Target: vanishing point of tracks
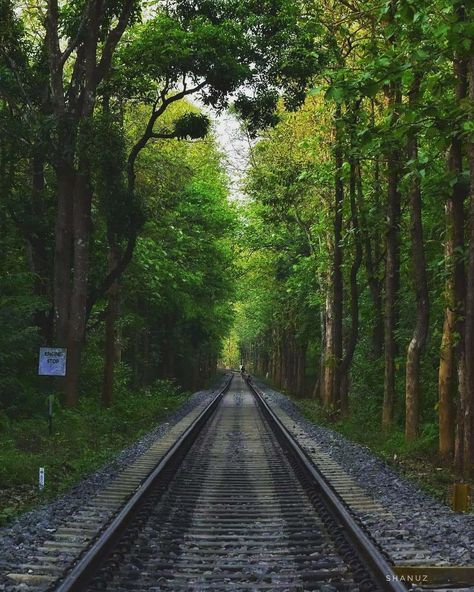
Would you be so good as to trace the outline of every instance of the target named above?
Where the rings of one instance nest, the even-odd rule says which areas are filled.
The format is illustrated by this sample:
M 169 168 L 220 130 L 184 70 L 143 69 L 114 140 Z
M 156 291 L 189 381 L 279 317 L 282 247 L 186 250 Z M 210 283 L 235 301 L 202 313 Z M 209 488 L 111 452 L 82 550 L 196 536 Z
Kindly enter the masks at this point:
M 186 432 L 169 452 L 154 472 L 89 548 L 62 582 L 50 588 L 60 592 L 105 590 L 113 592 L 134 591 L 277 591 L 353 591 L 406 590 L 394 579 L 390 568 L 378 551 L 353 520 L 341 503 L 314 469 L 265 403 L 237 374 L 228 387 Z

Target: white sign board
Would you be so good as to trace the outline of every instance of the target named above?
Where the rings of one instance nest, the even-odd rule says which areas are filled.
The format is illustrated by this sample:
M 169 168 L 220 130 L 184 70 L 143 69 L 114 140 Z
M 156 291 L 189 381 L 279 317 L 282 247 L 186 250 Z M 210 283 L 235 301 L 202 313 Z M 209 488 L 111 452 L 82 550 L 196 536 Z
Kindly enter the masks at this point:
M 66 376 L 66 368 L 67 348 L 61 348 L 49 347 L 47 348 L 40 348 L 38 374 L 45 376 Z

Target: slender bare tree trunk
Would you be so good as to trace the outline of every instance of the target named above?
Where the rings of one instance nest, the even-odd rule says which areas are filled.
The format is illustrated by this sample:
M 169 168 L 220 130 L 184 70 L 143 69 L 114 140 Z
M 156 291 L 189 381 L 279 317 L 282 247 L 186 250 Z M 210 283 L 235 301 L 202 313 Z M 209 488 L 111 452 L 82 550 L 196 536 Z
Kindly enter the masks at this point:
M 395 361 L 398 351 L 395 335 L 398 319 L 397 303 L 399 287 L 399 243 L 400 205 L 399 180 L 400 172 L 400 151 L 396 148 L 392 148 L 388 155 L 388 195 L 387 218 L 385 276 L 384 329 L 384 393 L 382 419 L 382 425 L 384 429 L 388 429 L 392 426 L 394 414 L 395 394 L 395 380 L 396 374 Z M 398 107 L 401 100 L 399 82 L 392 82 L 390 86 L 389 101 L 390 106 L 393 110 L 392 121 L 392 129 L 398 120 Z
M 420 393 L 420 374 L 421 360 L 428 334 L 429 320 L 429 299 L 426 272 L 422 219 L 422 199 L 420 179 L 416 173 L 412 178 L 409 194 L 410 206 L 410 228 L 414 285 L 416 298 L 416 324 L 408 347 L 406 363 L 406 413 L 405 436 L 408 441 L 412 441 L 417 438 L 419 431 Z M 422 77 L 421 73 L 415 73 L 415 78 L 410 89 L 409 98 L 409 107 L 414 111 L 417 105 Z M 408 146 L 409 159 L 416 163 L 418 157 L 418 149 L 417 130 L 412 126 L 409 137 Z
M 74 244 L 73 263 L 74 272 L 73 276 L 68 333 L 68 367 L 65 385 L 66 406 L 71 407 L 77 404 L 82 349 L 85 337 L 88 289 L 89 257 L 89 251 L 91 224 L 91 209 L 92 189 L 90 185 L 89 167 L 88 162 L 84 161 L 81 167 L 81 172 L 77 174 L 74 196 L 73 219 L 73 240 Z
M 335 116 L 336 128 L 335 137 L 335 197 L 333 263 L 332 275 L 333 341 L 333 362 L 334 366 L 331 402 L 337 412 L 341 411 L 341 367 L 343 352 L 343 274 L 342 267 L 343 261 L 342 238 L 344 191 L 342 175 L 343 159 L 342 136 L 341 107 L 337 104 Z
M 452 140 L 448 160 L 448 167 L 455 181 L 451 194 L 446 202 L 447 228 L 447 239 L 446 248 L 451 275 L 447 285 L 448 301 L 446 313 L 447 327 L 453 331 L 442 340 L 452 344 L 453 375 L 446 373 L 446 389 L 440 392 L 440 436 L 443 440 L 443 446 L 440 450 L 443 456 L 450 455 L 454 441 L 454 458 L 456 469 L 462 470 L 464 454 L 464 435 L 463 402 L 466 395 L 465 350 L 465 328 L 466 272 L 463 254 L 465 243 L 465 201 L 467 193 L 461 177 L 463 170 L 463 145 L 460 137 L 456 134 Z M 452 61 L 456 78 L 456 97 L 458 104 L 465 99 L 468 91 L 467 76 L 467 65 L 464 59 L 456 55 Z M 458 5 L 457 11 L 459 20 L 465 19 L 463 9 Z M 453 423 L 454 436 L 450 428 Z M 440 364 L 440 372 L 445 370 Z M 460 394 L 456 398 L 456 390 Z
M 455 395 L 456 379 L 454 349 L 454 331 L 455 321 L 454 312 L 447 306 L 445 313 L 442 338 L 440 352 L 440 361 L 438 377 L 439 403 L 438 409 L 439 419 L 439 452 L 442 459 L 448 461 L 451 459 L 454 451 L 455 411 L 455 405 L 454 401 Z
M 334 391 L 334 341 L 333 318 L 333 307 L 331 301 L 331 294 L 329 291 L 326 296 L 326 301 L 325 305 L 326 309 L 325 318 L 325 335 L 324 366 L 324 376 L 323 376 L 321 397 L 325 407 L 331 407 L 334 403 L 333 393 Z
M 109 289 L 105 325 L 105 350 L 104 377 L 102 393 L 102 407 L 110 407 L 114 399 L 114 380 L 115 368 L 120 356 L 117 338 L 117 322 L 119 317 L 120 307 L 120 291 L 118 281 L 115 281 Z M 118 262 L 119 256 L 116 244 L 111 244 L 109 248 L 108 261 L 109 270 L 114 270 Z
M 72 217 L 74 182 L 74 172 L 72 164 L 65 162 L 60 162 L 57 172 L 58 180 L 58 190 L 57 209 L 55 229 L 54 272 L 54 315 L 55 335 L 58 346 L 66 347 L 67 343 L 71 289 L 72 245 Z
M 389 141 L 393 144 L 387 149 L 387 182 L 388 186 L 387 205 L 387 225 L 385 241 L 385 283 L 384 306 L 384 393 L 382 415 L 382 429 L 390 429 L 393 425 L 396 390 L 396 371 L 395 362 L 398 351 L 395 335 L 398 319 L 399 263 L 399 229 L 401 209 L 399 186 L 400 170 L 400 151 L 395 138 L 391 137 Z M 390 131 L 395 130 L 399 119 L 399 110 L 401 102 L 401 86 L 399 80 L 392 80 L 389 85 L 387 91 L 388 105 L 391 112 Z M 389 26 L 394 23 L 398 7 L 398 0 L 390 0 L 387 22 Z M 394 48 L 397 42 L 394 33 L 390 31 L 387 41 L 388 48 Z
M 276 333 L 275 338 L 275 374 L 274 379 L 275 383 L 279 388 L 282 384 L 282 365 L 281 344 L 281 340 L 280 331 L 278 328 L 275 333 Z
M 382 422 L 384 428 L 390 428 L 393 423 L 395 395 L 395 360 L 398 350 L 395 335 L 395 331 L 398 319 L 397 308 L 397 301 L 399 285 L 399 242 L 400 196 L 398 190 L 398 168 L 393 159 L 397 157 L 392 155 L 389 165 L 389 187 L 388 226 L 386 241 L 385 297 L 384 338 L 384 355 L 385 361 L 383 415 Z
M 297 362 L 296 385 L 296 392 L 299 396 L 303 396 L 305 393 L 305 381 L 306 359 L 306 344 L 302 345 L 298 343 L 297 356 Z
M 324 360 L 325 362 L 326 340 L 326 315 L 325 311 L 321 306 L 320 315 L 320 327 L 321 337 L 320 341 L 321 347 L 319 361 L 319 372 L 313 388 L 312 396 L 322 402 L 323 398 L 324 383 L 325 367 Z
M 362 187 L 362 175 L 360 171 L 360 162 L 358 162 L 359 170 L 357 177 L 358 189 L 357 193 L 358 197 L 358 207 L 360 219 L 360 226 L 362 233 L 365 252 L 365 265 L 371 298 L 373 303 L 374 313 L 374 320 L 372 332 L 372 345 L 373 357 L 377 359 L 381 358 L 383 352 L 384 336 L 383 293 L 383 279 L 380 275 L 379 270 L 380 262 L 381 258 L 380 253 L 380 242 L 377 231 L 371 228 L 367 218 Z M 380 175 L 380 157 L 376 155 L 373 171 L 374 201 L 374 206 L 377 211 L 381 208 L 382 196 L 382 189 Z M 375 127 L 375 104 L 373 99 L 371 102 L 371 124 Z
M 462 171 L 462 144 L 459 138 L 454 138 L 451 144 L 448 157 L 448 169 L 457 180 L 446 203 L 446 230 L 445 257 L 448 269 L 448 277 L 445 289 L 447 303 L 445 310 L 438 379 L 439 393 L 439 450 L 441 457 L 448 462 L 453 456 L 455 445 L 456 408 L 460 405 L 456 398 L 457 393 L 458 381 L 457 369 L 461 346 L 460 339 L 464 331 L 462 319 L 464 307 L 465 275 L 463 259 L 460 255 L 464 248 L 464 204 L 466 191 L 460 179 Z
M 350 275 L 350 301 L 351 325 L 347 342 L 345 354 L 341 366 L 341 411 L 343 415 L 347 415 L 349 408 L 349 374 L 358 339 L 359 329 L 359 299 L 358 276 L 359 270 L 362 263 L 363 255 L 362 246 L 360 238 L 359 218 L 357 208 L 357 200 L 356 196 L 357 190 L 357 175 L 361 168 L 357 166 L 355 158 L 351 157 L 350 162 L 350 195 L 351 217 L 351 228 L 354 238 L 354 258 L 351 266 Z M 358 188 L 361 189 L 361 183 Z
M 350 307 L 351 323 L 346 342 L 345 352 L 341 364 L 341 382 L 340 387 L 341 415 L 346 416 L 349 411 L 349 405 L 350 371 L 358 339 L 359 329 L 359 298 L 358 275 L 363 259 L 363 251 L 359 220 L 358 203 L 363 204 L 362 182 L 360 162 L 353 152 L 357 147 L 355 134 L 359 117 L 359 112 L 361 100 L 357 99 L 350 107 L 351 120 L 349 129 L 350 137 L 350 153 L 349 157 L 350 169 L 349 187 L 350 215 L 350 228 L 354 243 L 354 255 L 350 270 L 349 286 L 350 290 Z
M 469 236 L 466 305 L 465 338 L 465 386 L 461 393 L 461 402 L 463 425 L 463 458 L 462 469 L 464 477 L 468 478 L 473 474 L 474 468 L 474 144 L 473 140 L 468 140 L 467 145 L 470 179 L 469 206 Z M 471 104 L 474 104 L 474 56 L 470 56 L 468 64 L 469 88 L 469 97 Z

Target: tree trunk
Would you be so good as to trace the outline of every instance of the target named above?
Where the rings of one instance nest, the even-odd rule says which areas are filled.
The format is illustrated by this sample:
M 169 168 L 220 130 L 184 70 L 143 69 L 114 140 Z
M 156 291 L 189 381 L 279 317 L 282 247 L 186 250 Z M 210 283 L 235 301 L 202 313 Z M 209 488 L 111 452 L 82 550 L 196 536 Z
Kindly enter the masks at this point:
M 323 384 L 325 372 L 325 364 L 326 338 L 326 315 L 325 311 L 321 306 L 320 315 L 320 330 L 321 334 L 320 343 L 320 349 L 319 364 L 318 375 L 315 382 L 313 389 L 312 396 L 321 402 L 323 401 Z
M 31 271 L 34 276 L 34 293 L 46 302 L 52 303 L 52 290 L 50 260 L 46 246 L 48 237 L 41 230 L 41 224 L 44 220 L 45 212 L 44 196 L 45 180 L 45 168 L 46 160 L 44 152 L 40 146 L 34 146 L 31 163 L 31 213 L 34 217 L 32 222 L 25 225 L 14 215 L 14 220 L 27 241 L 28 256 Z M 43 344 L 53 345 L 53 319 L 52 306 L 46 310 L 42 307 L 34 312 L 34 324 L 38 327 Z
M 274 339 L 274 377 L 273 379 L 277 387 L 280 387 L 282 383 L 281 352 L 281 344 L 280 333 L 279 329 L 276 329 Z
M 120 291 L 118 281 L 112 284 L 108 291 L 108 299 L 105 326 L 105 346 L 104 377 L 102 393 L 102 407 L 110 407 L 114 399 L 114 382 L 115 366 L 119 359 L 119 350 L 117 340 L 117 330 L 116 325 L 119 317 L 120 301 Z M 113 270 L 118 263 L 119 255 L 116 244 L 110 244 L 108 257 L 109 261 L 109 270 Z
M 461 402 L 463 425 L 463 457 L 462 470 L 464 478 L 468 478 L 473 474 L 474 464 L 474 143 L 470 138 L 467 143 L 470 179 L 469 208 L 469 236 L 466 304 L 465 339 L 465 387 L 461 393 Z M 469 84 L 469 97 L 471 106 L 474 102 L 474 56 L 470 56 L 468 64 Z
M 333 337 L 333 360 L 334 368 L 333 379 L 334 383 L 332 389 L 331 402 L 335 407 L 336 412 L 341 411 L 341 367 L 343 351 L 343 276 L 342 265 L 343 261 L 342 238 L 344 188 L 342 176 L 343 158 L 341 131 L 342 124 L 341 119 L 342 114 L 340 105 L 337 105 L 335 114 L 336 122 L 335 159 L 335 202 L 334 225 L 334 244 L 332 277 Z
M 369 288 L 374 310 L 374 319 L 372 331 L 372 351 L 374 359 L 380 359 L 383 353 L 384 335 L 383 293 L 383 280 L 380 276 L 379 269 L 381 258 L 379 233 L 377 228 L 373 228 L 367 217 L 362 186 L 361 166 L 359 160 L 357 179 L 358 190 L 357 191 L 360 225 L 365 253 L 364 260 Z M 382 190 L 380 176 L 380 158 L 376 156 L 373 170 L 374 204 L 375 211 L 379 211 L 381 207 Z M 375 127 L 375 101 L 371 100 L 371 124 Z
M 65 347 L 67 342 L 71 288 L 72 246 L 72 223 L 74 180 L 74 170 L 71 163 L 63 161 L 59 165 L 57 171 L 58 190 L 57 209 L 55 228 L 54 275 L 54 317 L 56 345 Z
M 384 328 L 384 393 L 382 419 L 382 425 L 384 429 L 388 429 L 392 426 L 394 414 L 395 392 L 395 382 L 396 374 L 395 361 L 398 351 L 395 334 L 398 319 L 397 302 L 399 286 L 399 228 L 400 218 L 399 167 L 400 151 L 396 148 L 392 148 L 387 155 L 388 167 L 388 194 L 386 244 L 385 279 Z M 389 105 L 393 110 L 391 126 L 393 128 L 398 120 L 397 108 L 401 101 L 399 83 L 392 82 L 390 86 L 389 99 Z
M 355 159 L 351 156 L 350 163 L 350 195 L 351 217 L 351 228 L 354 239 L 354 258 L 351 266 L 350 277 L 350 299 L 351 325 L 347 342 L 345 354 L 341 366 L 341 385 L 340 389 L 341 411 L 343 415 L 348 415 L 349 403 L 348 399 L 349 391 L 349 374 L 358 338 L 359 330 L 359 301 L 358 274 L 362 261 L 363 256 L 356 199 L 357 186 L 356 177 L 360 167 L 357 167 Z M 359 187 L 361 190 L 361 183 Z
M 448 169 L 456 181 L 446 203 L 446 230 L 445 257 L 448 268 L 448 277 L 445 290 L 447 303 L 445 310 L 440 356 L 440 360 L 438 380 L 439 390 L 439 449 L 441 457 L 447 461 L 451 459 L 455 450 L 456 409 L 460 404 L 456 399 L 458 380 L 457 368 L 460 364 L 460 358 L 462 345 L 461 338 L 464 333 L 463 325 L 465 290 L 465 272 L 463 258 L 461 254 L 464 249 L 464 203 L 466 195 L 465 187 L 461 181 L 462 168 L 462 144 L 459 138 L 453 138 L 448 157 Z M 465 78 L 459 70 L 460 75 L 458 82 L 458 97 L 465 93 Z M 458 455 L 460 450 L 458 445 Z
M 322 383 L 322 391 L 321 396 L 323 404 L 326 408 L 332 407 L 334 404 L 334 399 L 333 395 L 334 391 L 334 341 L 333 318 L 333 310 L 330 292 L 326 296 L 325 333 L 324 367 L 324 375 Z
M 458 383 L 458 374 L 457 370 L 461 363 L 462 337 L 464 333 L 464 328 L 462 320 L 464 308 L 465 275 L 464 263 L 460 254 L 464 248 L 464 191 L 459 179 L 446 203 L 446 234 L 445 255 L 449 271 L 446 287 L 447 302 L 444 321 L 440 355 L 439 378 L 439 430 L 440 454 L 446 461 L 451 458 L 455 448 L 456 424 L 458 424 L 457 436 L 462 439 L 461 423 L 455 419 L 459 412 L 459 402 L 456 398 Z M 448 161 L 449 170 L 458 178 L 462 171 L 462 150 L 461 143 L 458 139 L 454 139 L 451 146 Z M 456 458 L 460 459 L 460 450 L 458 442 Z
M 371 232 L 366 222 L 365 224 L 366 246 L 366 268 L 370 292 L 374 309 L 374 323 L 372 333 L 372 347 L 374 359 L 380 359 L 383 353 L 384 335 L 383 294 L 383 279 L 379 277 L 380 253 L 381 249 L 378 235 L 375 231 L 372 242 L 370 236 Z M 380 179 L 380 163 L 378 158 L 376 158 L 374 172 L 375 207 L 378 211 L 380 205 L 382 189 Z M 358 178 L 358 184 L 361 184 L 362 176 L 359 171 Z M 358 189 L 358 196 L 363 196 L 362 187 Z M 359 208 L 362 213 L 364 208 Z
M 410 227 L 414 288 L 416 297 L 416 322 L 412 337 L 408 347 L 406 365 L 406 413 L 405 436 L 408 441 L 413 441 L 418 437 L 419 429 L 420 389 L 420 373 L 421 359 L 427 339 L 429 323 L 429 300 L 427 283 L 422 220 L 422 195 L 419 175 L 415 171 L 409 192 L 410 208 Z M 410 109 L 415 110 L 417 105 L 422 77 L 421 73 L 415 73 L 415 78 L 410 89 L 409 100 Z M 418 144 L 416 127 L 411 126 L 408 142 L 408 151 L 409 159 L 416 163 L 418 156 Z
M 88 286 L 89 258 L 89 249 L 91 222 L 90 217 L 92 192 L 90 184 L 89 163 L 85 159 L 80 166 L 80 171 L 77 175 L 74 195 L 73 218 L 74 246 L 73 263 L 74 273 L 72 287 L 68 333 L 68 351 L 67 374 L 65 384 L 66 406 L 71 407 L 76 405 L 78 398 L 79 379 L 82 348 L 84 342 L 86 321 Z
M 446 462 L 451 460 L 454 452 L 455 414 L 455 396 L 457 383 L 454 350 L 454 338 L 455 316 L 453 309 L 447 305 L 445 312 L 441 345 L 440 352 L 440 360 L 438 378 L 439 400 L 438 410 L 439 418 L 439 452 L 442 459 Z
M 303 345 L 299 344 L 297 351 L 297 364 L 296 387 L 296 394 L 300 396 L 305 396 L 305 380 L 306 358 L 306 344 Z
M 289 392 L 292 392 L 294 384 L 293 380 L 294 370 L 292 362 L 293 362 L 293 336 L 291 330 L 287 330 L 283 345 L 283 381 L 284 389 Z

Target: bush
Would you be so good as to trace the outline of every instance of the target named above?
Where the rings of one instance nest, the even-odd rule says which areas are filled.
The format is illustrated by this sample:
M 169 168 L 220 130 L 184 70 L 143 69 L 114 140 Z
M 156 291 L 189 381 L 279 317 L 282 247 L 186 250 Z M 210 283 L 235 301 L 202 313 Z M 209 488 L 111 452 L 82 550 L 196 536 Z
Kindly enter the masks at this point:
M 0 489 L 29 487 L 29 495 L 13 510 L 7 506 L 7 512 L 0 515 L 0 522 L 15 514 L 37 498 L 38 468 L 45 467 L 46 483 L 44 494 L 48 497 L 54 496 L 103 464 L 114 455 L 166 417 L 184 402 L 187 397 L 173 382 L 160 380 L 147 389 L 131 392 L 119 387 L 116 402 L 110 409 L 102 409 L 97 397 L 82 397 L 76 409 L 70 410 L 56 406 L 53 423 L 53 435 L 48 435 L 46 416 L 38 414 L 31 418 L 11 421 L 5 414 L 0 415 L 0 428 L 2 435 L 0 446 Z

